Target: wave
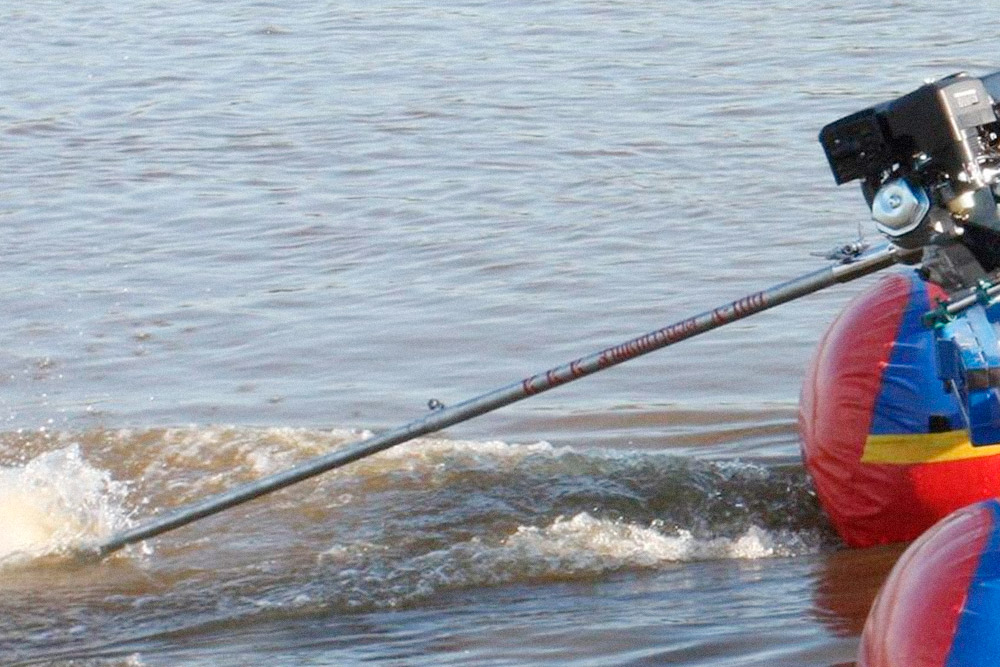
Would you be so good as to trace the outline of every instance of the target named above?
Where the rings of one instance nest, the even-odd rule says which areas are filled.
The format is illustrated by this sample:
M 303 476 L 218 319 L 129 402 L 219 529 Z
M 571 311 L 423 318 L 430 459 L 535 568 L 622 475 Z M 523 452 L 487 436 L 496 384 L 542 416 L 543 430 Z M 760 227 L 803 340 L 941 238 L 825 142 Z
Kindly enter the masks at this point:
M 619 520 L 600 519 L 584 512 L 571 517 L 559 517 L 546 527 L 520 526 L 510 535 L 494 543 L 479 537 L 394 563 L 373 562 L 371 544 L 357 545 L 369 562 L 359 568 L 354 547 L 334 547 L 320 556 L 319 562 L 327 567 L 334 585 L 327 587 L 328 602 L 349 608 L 377 608 L 407 606 L 446 591 L 485 586 L 593 579 L 613 572 L 652 570 L 674 563 L 726 559 L 754 560 L 764 558 L 797 556 L 816 552 L 822 548 L 823 538 L 817 534 L 771 531 L 753 525 L 737 536 L 696 537 L 690 530 L 664 531 L 662 524 L 640 525 Z
M 439 437 L 418 439 L 226 513 L 223 520 L 207 520 L 159 538 L 124 557 L 181 596 L 199 596 L 216 586 L 253 602 L 253 608 L 382 608 L 413 604 L 448 590 L 553 580 L 598 579 L 612 572 L 657 570 L 678 562 L 786 557 L 812 553 L 837 544 L 801 466 L 742 460 L 706 460 L 669 452 L 448 439 Z M 31 454 L 26 464 L 0 469 L 0 518 L 9 528 L 0 539 L 0 564 L 35 562 L 98 541 L 149 516 L 168 511 L 364 437 L 366 432 L 280 428 L 190 427 L 0 437 L 0 455 Z

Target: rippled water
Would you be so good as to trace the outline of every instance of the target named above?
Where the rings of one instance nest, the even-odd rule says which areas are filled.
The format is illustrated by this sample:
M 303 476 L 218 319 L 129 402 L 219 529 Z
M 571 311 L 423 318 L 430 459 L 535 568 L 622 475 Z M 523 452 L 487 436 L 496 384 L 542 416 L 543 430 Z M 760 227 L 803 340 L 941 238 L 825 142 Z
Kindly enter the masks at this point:
M 73 548 L 158 514 L 418 417 L 432 398 L 450 404 L 818 267 L 814 254 L 851 239 L 867 214 L 855 188 L 835 189 L 815 134 L 831 120 L 954 71 L 992 72 L 992 3 L 945 0 L 923 8 L 865 3 L 556 1 L 547 3 L 157 2 L 72 4 L 44 1 L 0 9 L 5 38 L 0 54 L 0 299 L 0 518 L 0 655 L 14 664 L 305 664 L 832 665 L 852 662 L 867 605 L 899 549 L 844 552 L 829 529 L 799 463 L 794 421 L 800 379 L 819 334 L 860 284 L 831 290 L 197 523 L 96 564 L 73 560 Z

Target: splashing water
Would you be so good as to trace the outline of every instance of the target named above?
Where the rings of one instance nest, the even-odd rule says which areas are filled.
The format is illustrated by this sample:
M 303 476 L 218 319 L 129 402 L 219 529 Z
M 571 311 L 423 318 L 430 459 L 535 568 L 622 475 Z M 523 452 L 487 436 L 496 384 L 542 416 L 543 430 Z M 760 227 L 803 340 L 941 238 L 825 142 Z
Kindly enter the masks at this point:
M 563 554 L 584 554 L 589 562 L 581 563 L 584 569 L 617 569 L 629 567 L 651 567 L 668 562 L 684 562 L 713 559 L 752 559 L 795 555 L 813 551 L 818 547 L 808 544 L 801 534 L 785 534 L 781 531 L 770 531 L 751 525 L 743 534 L 733 537 L 697 538 L 690 531 L 682 529 L 670 534 L 662 531 L 662 525 L 657 522 L 648 527 L 625 522 L 598 519 L 584 512 L 568 519 L 561 517 L 546 528 L 522 527 L 504 543 L 506 548 L 535 559 L 557 557 Z
M 193 527 L 160 542 L 156 559 L 143 560 L 143 571 L 156 570 L 159 582 L 172 582 L 170 596 L 199 598 L 204 586 L 237 595 L 247 606 L 222 601 L 212 615 L 253 614 L 260 604 L 294 610 L 321 607 L 349 611 L 406 607 L 461 589 L 563 581 L 596 581 L 609 573 L 672 570 L 677 563 L 710 560 L 753 560 L 815 553 L 829 545 L 830 536 L 801 469 L 736 461 L 707 461 L 660 451 L 590 449 L 548 444 L 421 438 L 262 501 L 232 510 L 225 520 Z M 0 567 L 63 557 L 128 527 L 137 517 L 155 515 L 330 450 L 366 433 L 282 428 L 196 427 L 55 434 L 43 441 L 21 440 L 9 444 L 11 452 L 58 446 L 18 467 L 0 468 Z M 137 511 L 134 496 L 147 498 Z
M 817 534 L 765 529 L 751 524 L 742 534 L 733 536 L 697 537 L 688 530 L 666 531 L 660 522 L 645 526 L 620 520 L 602 519 L 583 511 L 572 517 L 559 517 L 546 527 L 521 526 L 512 534 L 498 541 L 478 537 L 397 562 L 384 562 L 355 569 L 339 569 L 354 560 L 351 547 L 337 546 L 320 555 L 319 562 L 331 569 L 341 591 L 351 593 L 347 608 L 390 608 L 409 605 L 447 590 L 530 582 L 585 580 L 611 572 L 658 569 L 667 564 L 722 559 L 752 560 L 796 556 L 818 552 L 822 547 L 822 538 Z M 370 557 L 372 544 L 356 545 Z M 373 570 L 379 570 L 379 577 L 372 577 Z
M 37 456 L 24 466 L 0 468 L 0 548 L 0 566 L 25 563 L 41 557 L 66 554 L 90 541 L 101 539 L 129 525 L 129 514 L 124 508 L 128 489 L 126 484 L 112 480 L 108 472 L 95 468 L 85 461 L 77 444 Z

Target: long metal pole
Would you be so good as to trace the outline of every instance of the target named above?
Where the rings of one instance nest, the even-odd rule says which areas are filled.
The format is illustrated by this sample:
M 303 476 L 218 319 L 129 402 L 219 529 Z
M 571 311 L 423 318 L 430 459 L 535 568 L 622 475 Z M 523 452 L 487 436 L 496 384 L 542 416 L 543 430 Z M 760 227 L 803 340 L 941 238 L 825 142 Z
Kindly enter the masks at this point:
M 847 282 L 893 265 L 916 252 L 889 246 L 847 263 L 837 264 L 815 271 L 649 333 L 449 407 L 444 407 L 394 430 L 355 442 L 328 454 L 313 458 L 287 470 L 240 486 L 184 507 L 117 534 L 87 551 L 101 558 L 130 544 L 145 540 L 363 458 L 426 434 L 437 431 L 662 348 L 839 283 Z

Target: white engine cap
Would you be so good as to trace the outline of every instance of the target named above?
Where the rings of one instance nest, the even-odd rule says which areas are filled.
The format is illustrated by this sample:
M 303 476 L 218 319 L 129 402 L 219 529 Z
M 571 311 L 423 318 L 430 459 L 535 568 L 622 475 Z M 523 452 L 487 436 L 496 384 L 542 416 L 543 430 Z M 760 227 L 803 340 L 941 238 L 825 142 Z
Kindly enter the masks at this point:
M 915 188 L 904 179 L 898 178 L 881 185 L 872 202 L 872 216 L 879 231 L 890 237 L 898 237 L 906 234 L 917 228 L 927 215 L 930 209 L 930 201 L 925 191 L 921 188 Z

